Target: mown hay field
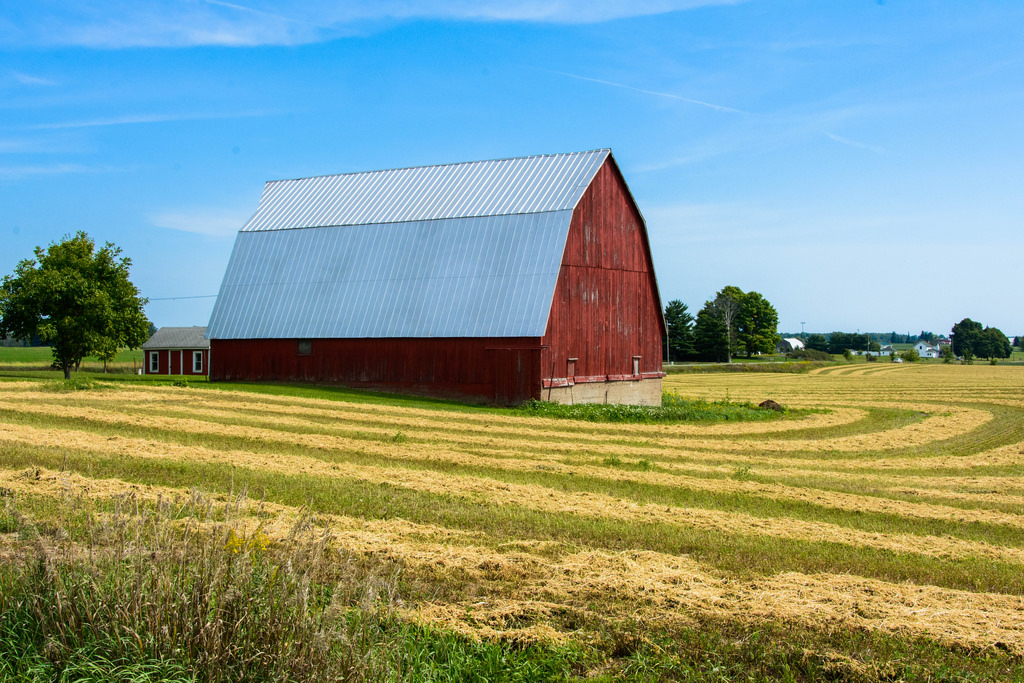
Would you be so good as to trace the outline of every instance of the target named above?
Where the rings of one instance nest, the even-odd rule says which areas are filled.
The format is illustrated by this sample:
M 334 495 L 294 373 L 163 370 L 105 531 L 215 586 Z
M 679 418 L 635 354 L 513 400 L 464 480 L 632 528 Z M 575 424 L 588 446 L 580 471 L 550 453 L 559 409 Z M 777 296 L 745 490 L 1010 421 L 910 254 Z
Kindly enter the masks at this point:
M 1024 672 L 1024 367 L 866 364 L 825 367 L 806 374 L 691 374 L 666 377 L 665 389 L 694 398 L 758 402 L 764 399 L 815 411 L 766 422 L 663 425 L 580 423 L 489 409 L 291 397 L 220 387 L 163 387 L 121 383 L 79 391 L 58 391 L 51 382 L 0 381 L 0 494 L 42 518 L 59 503 L 98 507 L 129 495 L 142 506 L 202 494 L 234 503 L 243 522 L 271 541 L 284 538 L 300 516 L 310 514 L 340 550 L 388 567 L 402 578 L 393 609 L 407 622 L 525 647 L 578 643 L 601 648 L 609 667 L 640 652 L 664 653 L 674 642 L 703 643 L 677 655 L 697 667 L 703 652 L 754 648 L 800 680 L 823 676 L 852 680 L 926 678 L 941 668 L 953 680 L 973 666 L 978 677 L 1011 680 Z M 13 532 L 0 535 L 0 561 L 16 561 L 24 538 Z

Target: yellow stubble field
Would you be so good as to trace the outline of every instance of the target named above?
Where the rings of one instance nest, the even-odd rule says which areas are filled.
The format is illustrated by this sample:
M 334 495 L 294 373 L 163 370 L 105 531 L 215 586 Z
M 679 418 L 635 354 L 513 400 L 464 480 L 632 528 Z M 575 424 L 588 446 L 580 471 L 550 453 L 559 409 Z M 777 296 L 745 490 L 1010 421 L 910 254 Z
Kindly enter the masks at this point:
M 0 381 L 0 491 L 9 500 L 96 500 L 129 494 L 141 501 L 185 499 L 195 490 L 222 500 L 247 491 L 247 525 L 272 539 L 285 535 L 300 515 L 312 512 L 340 549 L 386 561 L 423 587 L 400 606 L 404 617 L 476 637 L 564 643 L 612 621 L 636 631 L 679 628 L 699 623 L 783 623 L 811 631 L 850 630 L 932 640 L 946 647 L 1024 653 L 1024 366 L 880 365 L 831 366 L 804 374 L 732 373 L 670 375 L 664 389 L 692 398 L 759 402 L 765 399 L 819 411 L 769 422 L 666 425 L 585 423 L 529 417 L 506 411 L 367 403 L 195 388 L 119 384 L 82 391 L 60 391 L 36 381 Z M 0 535 L 0 558 L 18 552 L 15 534 Z

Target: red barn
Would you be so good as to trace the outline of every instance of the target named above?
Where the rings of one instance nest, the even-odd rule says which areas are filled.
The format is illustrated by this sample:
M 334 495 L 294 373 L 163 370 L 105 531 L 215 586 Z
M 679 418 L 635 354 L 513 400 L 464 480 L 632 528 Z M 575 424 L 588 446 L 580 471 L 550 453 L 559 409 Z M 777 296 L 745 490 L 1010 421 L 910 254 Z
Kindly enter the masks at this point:
M 506 404 L 538 399 L 566 402 L 660 403 L 664 320 L 644 221 L 609 150 L 601 150 L 267 182 L 256 213 L 239 233 L 208 327 L 212 356 L 211 379 L 323 382 Z
M 160 327 L 142 347 L 144 354 L 144 368 L 146 374 L 181 375 L 207 375 L 209 371 L 209 342 L 205 335 L 206 327 L 195 326 L 191 327 Z

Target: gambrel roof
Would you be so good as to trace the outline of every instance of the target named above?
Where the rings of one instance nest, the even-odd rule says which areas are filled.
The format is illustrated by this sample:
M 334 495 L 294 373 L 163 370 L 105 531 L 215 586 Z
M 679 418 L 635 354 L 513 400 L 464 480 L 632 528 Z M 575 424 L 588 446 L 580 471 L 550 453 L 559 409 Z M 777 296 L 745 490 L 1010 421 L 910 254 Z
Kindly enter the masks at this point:
M 534 337 L 544 335 L 573 209 L 611 151 L 606 150 L 506 159 L 267 182 L 256 214 L 239 232 L 208 327 L 209 339 L 289 338 Z

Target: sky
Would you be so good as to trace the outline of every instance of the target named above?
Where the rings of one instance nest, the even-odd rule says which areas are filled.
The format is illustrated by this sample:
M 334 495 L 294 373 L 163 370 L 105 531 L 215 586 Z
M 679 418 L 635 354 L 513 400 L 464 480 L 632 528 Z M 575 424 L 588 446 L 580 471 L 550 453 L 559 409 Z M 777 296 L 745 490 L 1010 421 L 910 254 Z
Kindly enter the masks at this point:
M 949 1 L 615 0 L 418 0 L 269 2 L 264 0 L 0 0 L 0 274 L 8 274 L 35 249 L 83 229 L 99 243 L 114 242 L 132 261 L 132 280 L 150 301 L 146 313 L 156 325 L 206 325 L 238 230 L 255 211 L 266 180 L 610 147 L 647 222 L 662 301 L 681 299 L 694 313 L 726 284 L 760 292 L 778 309 L 781 332 L 881 331 L 946 333 L 965 316 L 1012 334 L 1024 333 L 1024 229 L 1024 2 Z

